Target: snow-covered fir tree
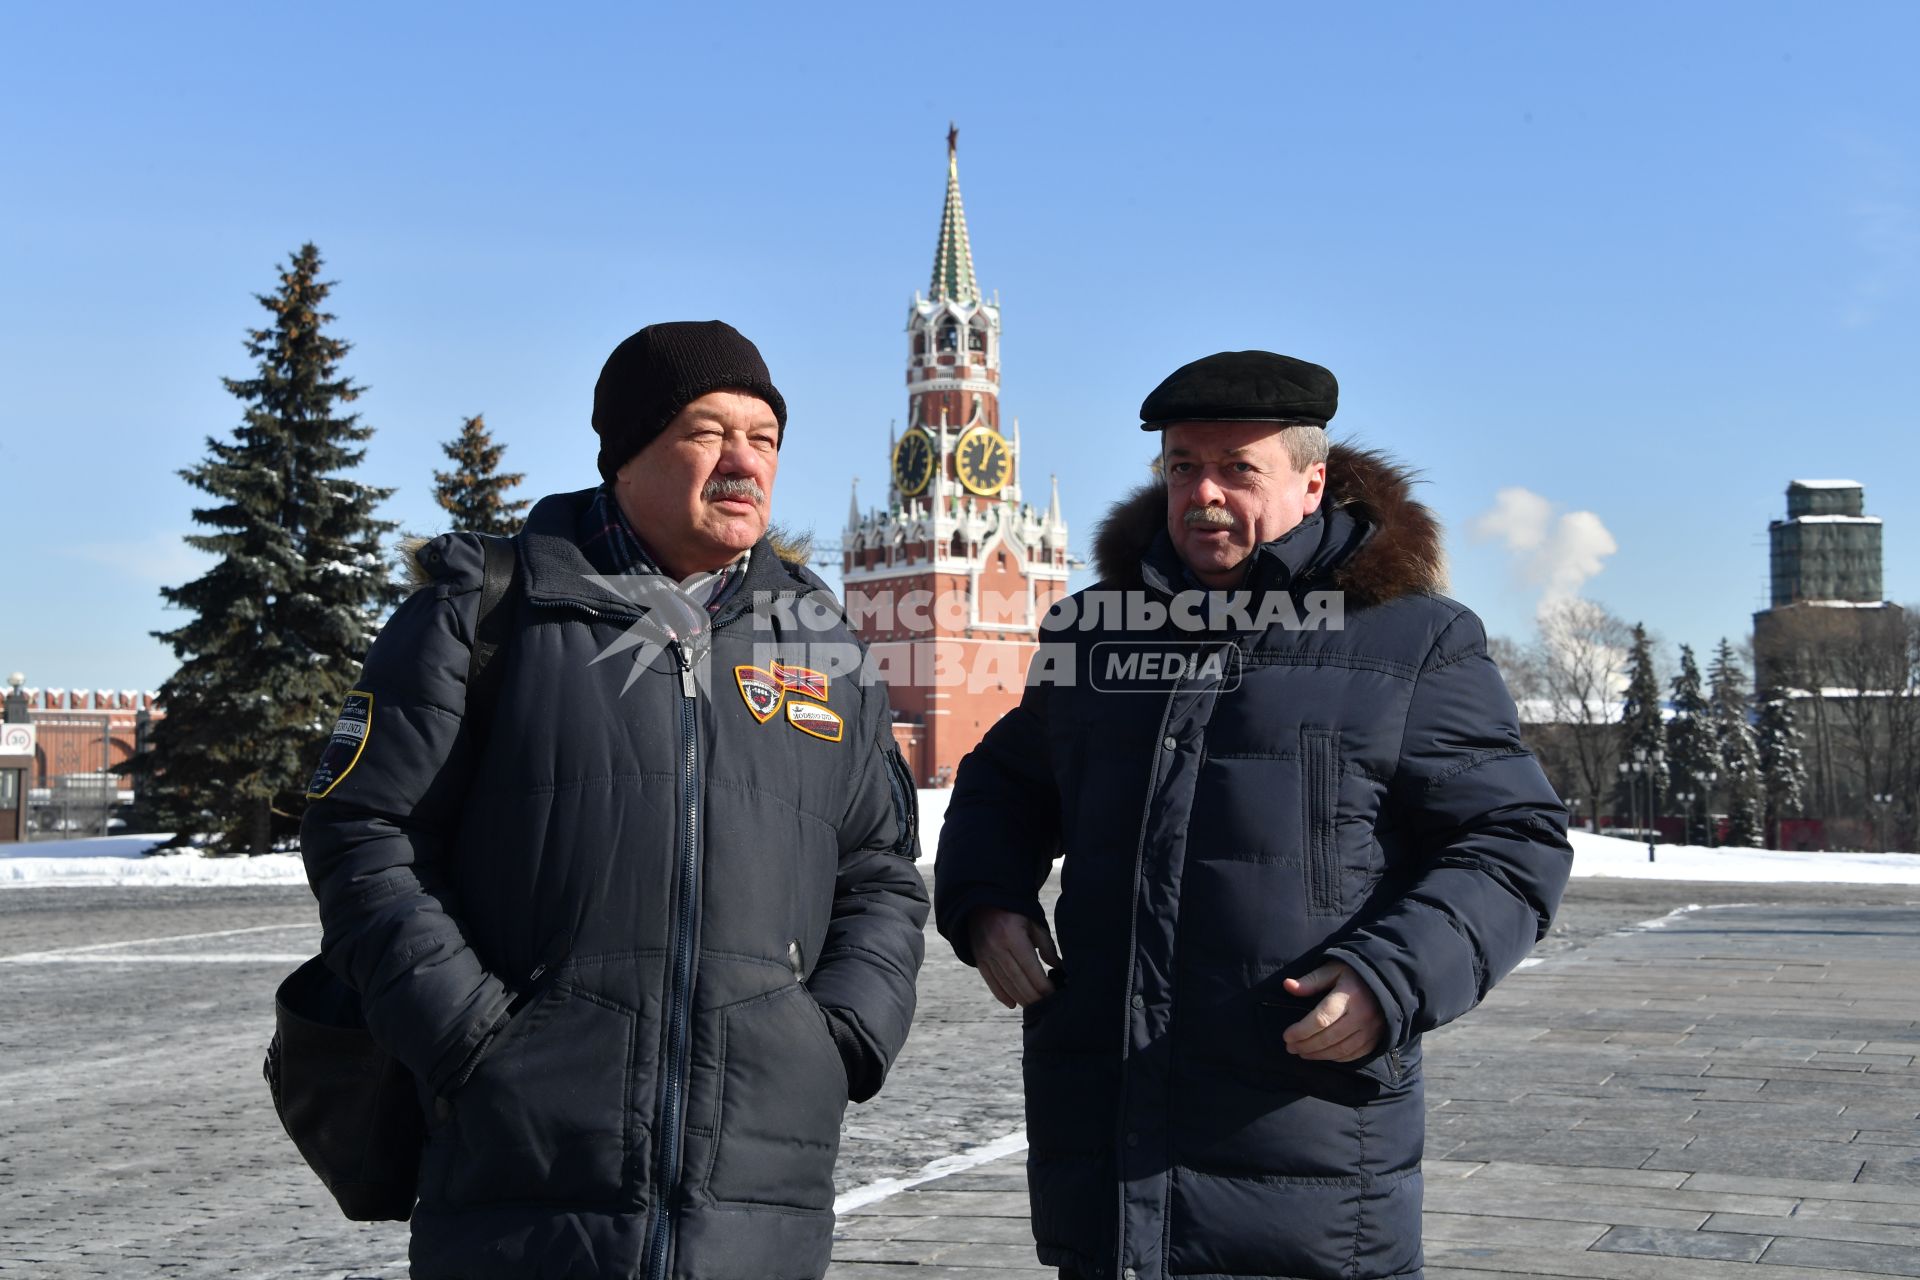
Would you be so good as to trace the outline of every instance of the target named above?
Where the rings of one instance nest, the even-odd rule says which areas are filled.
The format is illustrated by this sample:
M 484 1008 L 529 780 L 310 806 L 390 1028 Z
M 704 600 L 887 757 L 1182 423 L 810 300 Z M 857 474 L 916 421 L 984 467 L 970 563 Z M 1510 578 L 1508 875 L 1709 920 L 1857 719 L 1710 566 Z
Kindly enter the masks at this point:
M 1683 809 L 1687 832 L 1686 843 L 1698 845 L 1708 843 L 1708 815 L 1719 769 L 1718 740 L 1697 663 L 1690 645 L 1680 645 L 1680 668 L 1671 687 L 1672 716 L 1666 725 L 1667 791 L 1671 801 Z
M 1721 789 L 1728 817 L 1726 843 L 1733 846 L 1758 847 L 1764 843 L 1765 827 L 1764 778 L 1759 748 L 1750 717 L 1747 675 L 1729 641 L 1722 637 L 1709 672 L 1712 725 L 1718 752 Z
M 1780 821 L 1801 813 L 1807 782 L 1803 751 L 1803 737 L 1791 702 L 1782 688 L 1773 685 L 1759 692 L 1756 736 L 1762 779 L 1764 823 L 1777 839 Z
M 217 851 L 262 853 L 296 832 L 306 784 L 344 695 L 351 689 L 382 613 L 397 597 L 381 551 L 381 538 L 394 527 L 372 513 L 392 491 L 362 484 L 346 474 L 361 462 L 371 430 L 344 410 L 361 392 L 338 368 L 350 345 L 325 333 L 333 317 L 321 309 L 332 285 L 319 279 L 322 258 L 308 243 L 292 256 L 272 294 L 255 295 L 272 319 L 248 334 L 247 351 L 258 362 L 252 377 L 222 380 L 245 409 L 229 440 L 208 438 L 206 459 L 179 474 L 214 501 L 192 512 L 203 532 L 187 536 L 188 545 L 218 558 L 205 574 L 184 586 L 161 589 L 167 602 L 194 615 L 177 629 L 153 633 L 172 647 L 181 665 L 159 692 L 168 714 L 154 726 L 151 752 L 138 760 L 155 819 L 177 833 L 176 843 L 195 835 L 213 837 Z
M 1658 791 L 1665 740 L 1658 678 L 1654 666 L 1651 642 L 1643 624 L 1634 624 L 1628 664 L 1628 677 L 1619 728 L 1621 749 L 1621 761 L 1643 764 L 1642 772 L 1622 774 L 1619 802 L 1623 813 L 1648 815 L 1649 769 L 1655 793 L 1651 813 L 1658 813 Z
M 501 473 L 498 469 L 506 446 L 493 442 L 480 414 L 465 419 L 457 438 L 441 446 L 454 465 L 452 472 L 435 471 L 435 499 L 450 514 L 452 530 L 509 536 L 518 530 L 522 521 L 521 513 L 530 505 L 527 500 L 511 500 L 505 495 L 525 478 L 519 473 Z

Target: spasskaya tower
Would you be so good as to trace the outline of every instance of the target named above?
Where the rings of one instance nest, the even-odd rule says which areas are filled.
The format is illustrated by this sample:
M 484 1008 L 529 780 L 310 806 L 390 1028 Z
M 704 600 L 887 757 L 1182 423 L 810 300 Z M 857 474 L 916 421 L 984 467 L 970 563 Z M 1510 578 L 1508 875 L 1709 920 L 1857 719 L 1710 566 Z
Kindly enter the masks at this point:
M 1019 701 L 1027 666 L 1038 646 L 1038 621 L 1065 592 L 1071 564 L 1056 477 L 1044 512 L 1021 501 L 1019 420 L 1003 430 L 1000 400 L 1001 311 L 978 289 L 957 172 L 957 130 L 948 130 L 946 191 L 929 290 L 913 297 L 906 324 L 908 409 L 905 428 L 890 440 L 887 506 L 863 512 L 855 492 L 842 542 L 845 592 L 850 619 L 889 683 L 897 739 L 919 786 L 947 786 L 959 761 L 997 719 Z

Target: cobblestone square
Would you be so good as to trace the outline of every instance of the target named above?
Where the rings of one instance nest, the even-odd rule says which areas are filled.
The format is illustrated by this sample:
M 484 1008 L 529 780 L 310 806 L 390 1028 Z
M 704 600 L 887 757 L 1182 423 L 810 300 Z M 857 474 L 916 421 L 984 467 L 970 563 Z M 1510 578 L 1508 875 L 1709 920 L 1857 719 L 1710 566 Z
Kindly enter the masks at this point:
M 1730 1267 L 1773 1267 L 1770 1277 L 1914 1274 L 1920 1240 L 1920 927 L 1908 890 L 1576 882 L 1554 937 L 1479 1010 L 1429 1042 L 1428 1275 L 1724 1277 Z M 275 983 L 319 943 L 310 900 L 303 890 L 28 890 L 0 893 L 0 1273 L 25 1277 L 301 1277 L 397 1280 L 405 1275 L 405 1226 L 346 1223 L 282 1135 L 259 1074 Z M 929 1162 L 980 1150 L 1021 1130 L 1017 1025 L 931 935 L 915 1033 L 881 1099 L 849 1111 L 837 1183 L 859 1203 L 843 1214 L 833 1276 L 972 1276 L 1037 1270 L 1025 1217 L 1023 1156 L 1017 1153 L 918 1183 Z M 1657 927 L 1624 928 L 1716 897 L 1727 904 L 1666 917 Z

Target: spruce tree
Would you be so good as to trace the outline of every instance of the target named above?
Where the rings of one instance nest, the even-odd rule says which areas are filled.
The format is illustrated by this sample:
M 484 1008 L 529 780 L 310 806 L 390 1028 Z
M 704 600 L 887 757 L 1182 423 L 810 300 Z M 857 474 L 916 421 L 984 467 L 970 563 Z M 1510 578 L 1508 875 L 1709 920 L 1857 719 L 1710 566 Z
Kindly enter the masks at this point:
M 493 443 L 480 414 L 465 419 L 457 438 L 442 445 L 443 451 L 455 465 L 451 472 L 435 472 L 437 502 L 450 514 L 453 530 L 510 536 L 521 526 L 521 514 L 529 504 L 526 500 L 511 501 L 504 495 L 524 479 L 520 473 L 500 473 L 498 469 L 505 446 Z
M 1628 679 L 1619 729 L 1622 761 L 1642 763 L 1642 771 L 1622 774 L 1620 802 L 1625 813 L 1645 812 L 1650 820 L 1658 811 L 1658 789 L 1665 743 L 1658 679 L 1655 671 L 1650 640 L 1643 624 L 1635 624 L 1628 662 Z M 1648 804 L 1649 790 L 1654 792 L 1652 805 Z
M 1687 831 L 1686 842 L 1697 845 L 1708 843 L 1707 817 L 1719 768 L 1718 740 L 1696 660 L 1689 645 L 1680 645 L 1680 670 L 1671 687 L 1672 717 L 1666 726 L 1668 795 L 1681 799 Z
M 1748 678 L 1729 641 L 1722 637 L 1709 673 L 1713 725 L 1728 816 L 1727 844 L 1735 846 L 1758 847 L 1764 842 L 1764 777 L 1757 740 L 1751 722 L 1747 690 Z
M 1765 826 L 1777 839 L 1781 821 L 1801 813 L 1807 783 L 1803 753 L 1803 739 L 1793 707 L 1784 690 L 1776 685 L 1762 690 L 1758 696 L 1757 747 L 1762 771 Z
M 323 332 L 334 317 L 320 309 L 332 286 L 318 278 L 323 259 L 311 243 L 295 252 L 272 294 L 255 295 L 272 319 L 247 335 L 246 350 L 258 364 L 252 377 L 222 381 L 245 408 L 230 441 L 208 438 L 206 460 L 179 474 L 214 501 L 193 511 L 193 520 L 208 531 L 187 536 L 189 545 L 219 558 L 203 576 L 181 587 L 161 589 L 168 603 L 196 615 L 178 629 L 153 633 L 172 646 L 181 666 L 159 691 L 168 715 L 153 726 L 152 750 L 138 761 L 156 818 L 176 830 L 176 844 L 193 835 L 213 837 L 215 851 L 263 853 L 296 832 L 306 785 L 336 712 L 357 674 L 383 610 L 397 599 L 379 542 L 394 526 L 372 515 L 391 490 L 363 485 L 344 474 L 359 464 L 372 431 L 344 410 L 362 391 L 338 371 L 349 344 Z

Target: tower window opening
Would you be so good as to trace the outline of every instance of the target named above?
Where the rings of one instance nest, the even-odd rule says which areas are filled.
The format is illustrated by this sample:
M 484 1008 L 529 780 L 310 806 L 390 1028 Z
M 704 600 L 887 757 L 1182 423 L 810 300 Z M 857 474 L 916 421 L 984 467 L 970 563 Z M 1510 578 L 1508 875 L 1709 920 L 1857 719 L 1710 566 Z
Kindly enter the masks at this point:
M 949 322 L 941 326 L 938 333 L 937 350 L 941 352 L 953 352 L 958 349 L 959 339 L 958 324 Z
M 984 353 L 986 349 L 986 330 L 982 327 L 973 327 L 969 333 L 969 350 Z
M 927 346 L 926 336 L 924 332 L 919 332 L 915 334 L 913 344 L 913 351 L 915 355 L 922 355 L 926 354 Z

